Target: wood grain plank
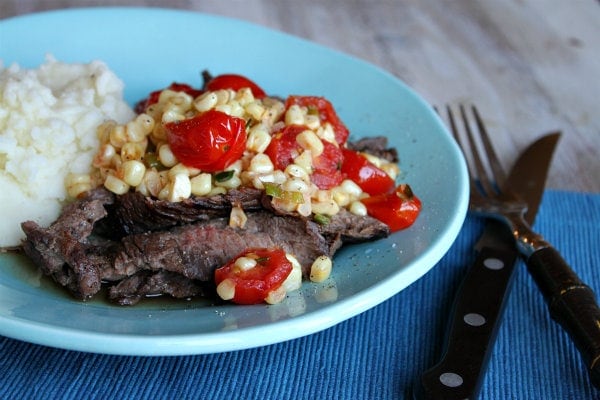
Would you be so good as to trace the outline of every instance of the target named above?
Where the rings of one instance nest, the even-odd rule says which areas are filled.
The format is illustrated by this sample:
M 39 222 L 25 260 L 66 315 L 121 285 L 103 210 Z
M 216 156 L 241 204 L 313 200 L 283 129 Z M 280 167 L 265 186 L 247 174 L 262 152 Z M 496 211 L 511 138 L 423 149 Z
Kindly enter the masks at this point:
M 245 20 L 302 37 L 361 58 L 390 72 L 406 82 L 432 104 L 473 103 L 478 105 L 491 131 L 505 166 L 512 164 L 517 152 L 535 138 L 550 130 L 561 129 L 563 133 L 548 179 L 548 187 L 567 190 L 600 192 L 600 118 L 598 104 L 600 86 L 600 4 L 593 0 L 575 0 L 567 2 L 544 0 L 469 1 L 405 0 L 335 0 L 326 2 L 314 0 L 248 0 L 211 1 L 173 0 L 168 7 L 211 13 Z M 164 6 L 164 2 L 154 0 L 112 1 L 72 0 L 3 0 L 0 17 L 5 18 L 37 11 L 83 6 L 116 5 Z

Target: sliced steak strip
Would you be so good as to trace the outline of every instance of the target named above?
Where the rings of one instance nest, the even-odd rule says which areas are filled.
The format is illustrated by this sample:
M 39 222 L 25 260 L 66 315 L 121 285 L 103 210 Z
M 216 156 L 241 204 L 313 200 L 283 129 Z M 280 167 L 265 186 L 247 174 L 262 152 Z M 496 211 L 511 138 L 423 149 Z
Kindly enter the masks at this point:
M 329 223 L 320 226 L 320 232 L 326 237 L 339 236 L 343 244 L 352 243 L 359 243 L 379 239 L 388 236 L 390 232 L 389 227 L 384 223 L 376 219 L 369 216 L 358 216 L 345 209 L 342 209 L 330 219 Z
M 104 219 L 98 227 L 106 236 L 116 238 L 128 235 L 165 229 L 176 226 L 188 224 L 200 221 L 206 221 L 212 218 L 228 216 L 233 205 L 238 205 L 246 211 L 260 210 L 263 191 L 252 188 L 241 188 L 229 191 L 225 194 L 208 197 L 192 197 L 180 202 L 172 202 L 146 197 L 136 192 L 130 192 L 116 197 L 114 204 L 110 207 L 108 217 Z
M 132 276 L 124 279 L 115 285 L 110 287 L 108 296 L 110 301 L 123 305 L 133 305 L 140 301 L 143 297 L 150 297 L 162 295 L 168 295 L 177 299 L 187 299 L 195 296 L 210 297 L 214 297 L 215 293 L 213 285 L 209 285 L 205 282 L 201 282 L 187 278 L 179 274 L 166 271 L 159 271 L 155 273 L 150 271 L 142 271 Z
M 111 204 L 115 197 L 106 190 L 96 190 L 85 198 L 74 202 L 66 206 L 58 219 L 49 228 L 43 228 L 32 221 L 22 222 L 22 228 L 26 235 L 26 239 L 23 243 L 23 248 L 25 252 L 40 268 L 47 275 L 51 277 L 61 285 L 66 287 L 76 296 L 84 299 L 89 298 L 100 290 L 103 272 L 104 268 L 111 268 L 112 261 L 110 257 L 113 243 L 106 241 L 99 241 L 93 244 L 88 243 L 87 238 L 91 234 L 95 222 L 106 216 L 105 204 Z
M 395 148 L 388 148 L 388 141 L 387 137 L 381 136 L 369 137 L 363 138 L 357 141 L 348 142 L 347 147 L 356 151 L 368 153 L 391 162 L 397 163 L 399 159 Z
M 244 229 L 228 227 L 228 218 L 219 218 L 204 222 L 173 228 L 167 231 L 149 232 L 128 236 L 122 239 L 123 249 L 115 257 L 114 269 L 118 275 L 131 276 L 141 270 L 165 270 L 177 273 L 192 279 L 203 281 L 211 281 L 215 269 L 223 265 L 247 248 L 256 247 L 271 247 L 278 246 L 295 255 L 303 267 L 304 273 L 308 275 L 310 267 L 315 258 L 321 255 L 332 256 L 342 243 L 338 238 L 325 238 L 320 232 L 317 224 L 309 220 L 284 216 L 276 216 L 266 211 L 261 211 L 248 214 L 248 220 Z

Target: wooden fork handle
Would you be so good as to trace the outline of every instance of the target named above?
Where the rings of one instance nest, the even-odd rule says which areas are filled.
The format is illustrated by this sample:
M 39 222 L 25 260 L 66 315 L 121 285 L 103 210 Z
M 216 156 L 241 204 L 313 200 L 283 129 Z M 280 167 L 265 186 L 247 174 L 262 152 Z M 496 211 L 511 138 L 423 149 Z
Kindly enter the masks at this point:
M 590 374 L 591 382 L 596 388 L 600 388 L 600 309 L 596 301 L 594 292 L 585 284 L 579 278 L 556 249 L 550 246 L 534 252 L 527 260 L 528 269 L 542 293 L 547 303 L 552 318 L 562 326 L 578 349 Z

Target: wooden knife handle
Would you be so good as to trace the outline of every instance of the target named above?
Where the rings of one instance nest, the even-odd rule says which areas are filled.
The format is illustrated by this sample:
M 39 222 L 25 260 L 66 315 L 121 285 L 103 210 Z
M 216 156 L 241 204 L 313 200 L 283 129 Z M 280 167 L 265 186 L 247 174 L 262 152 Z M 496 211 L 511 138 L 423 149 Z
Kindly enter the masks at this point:
M 420 384 L 416 388 L 415 397 L 426 399 L 475 399 L 479 392 L 500 324 L 506 299 L 510 289 L 517 253 L 515 249 L 498 250 L 484 247 L 479 253 L 474 263 L 465 276 L 455 298 L 443 355 L 441 361 L 422 375 Z
M 528 269 L 543 295 L 547 303 L 552 318 L 559 323 L 568 334 L 578 349 L 590 374 L 591 381 L 595 387 L 600 388 L 600 311 L 593 291 L 585 284 L 580 279 L 554 247 L 546 247 L 533 253 L 527 260 Z

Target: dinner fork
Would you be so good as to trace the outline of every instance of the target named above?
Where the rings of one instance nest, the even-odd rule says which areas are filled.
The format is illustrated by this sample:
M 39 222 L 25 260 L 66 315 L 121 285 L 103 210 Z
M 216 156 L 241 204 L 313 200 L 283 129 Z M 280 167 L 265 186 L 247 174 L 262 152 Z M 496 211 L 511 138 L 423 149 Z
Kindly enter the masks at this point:
M 527 177 L 529 171 L 513 168 L 508 178 L 504 173 L 479 112 L 475 106 L 471 107 L 474 123 L 470 119 L 465 107 L 461 105 L 459 111 L 466 138 L 461 140 L 455 116 L 451 108 L 447 107 L 449 123 L 454 136 L 466 155 L 470 155 L 469 170 L 471 177 L 470 212 L 500 220 L 509 227 L 515 239 L 519 252 L 526 262 L 529 271 L 546 300 L 552 318 L 565 329 L 577 347 L 582 356 L 594 385 L 600 388 L 600 309 L 597 304 L 594 293 L 588 286 L 584 284 L 555 248 L 529 226 L 535 219 L 544 182 L 535 182 L 535 177 Z M 531 186 L 537 185 L 540 192 L 533 196 Z

